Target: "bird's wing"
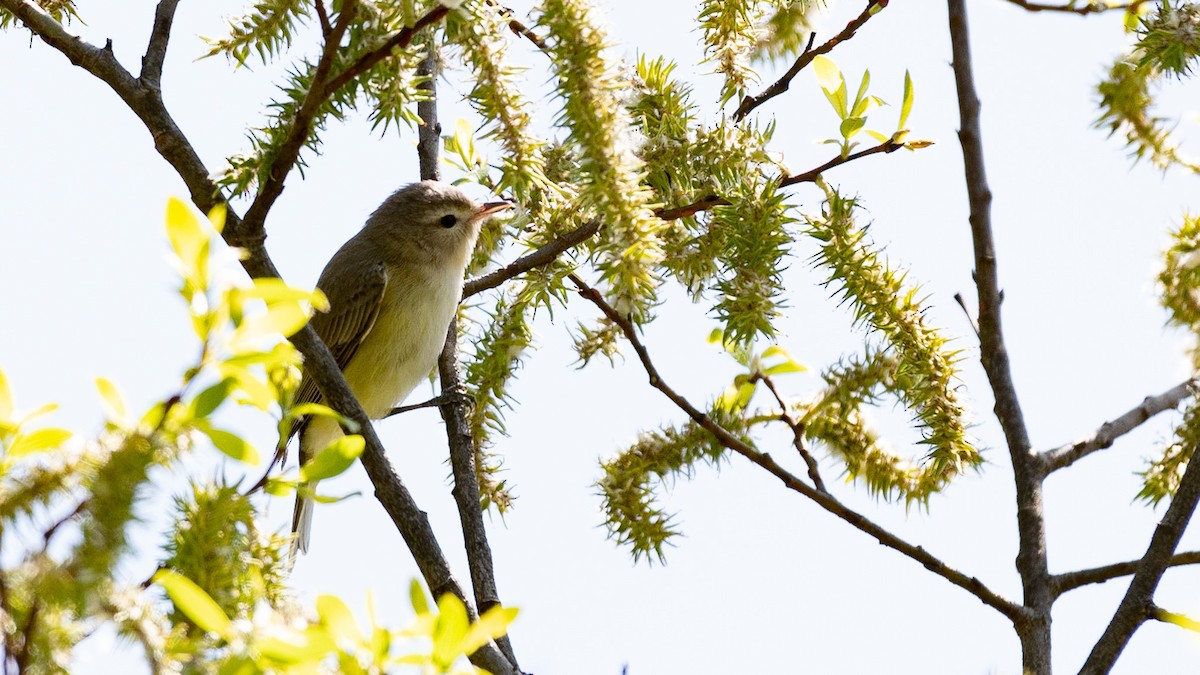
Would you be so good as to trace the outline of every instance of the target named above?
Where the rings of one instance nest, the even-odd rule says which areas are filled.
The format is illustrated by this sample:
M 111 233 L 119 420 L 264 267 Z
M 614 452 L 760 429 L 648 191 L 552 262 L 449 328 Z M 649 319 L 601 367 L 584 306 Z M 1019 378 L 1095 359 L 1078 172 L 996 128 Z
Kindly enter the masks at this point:
M 330 305 L 329 313 L 316 313 L 311 322 L 314 329 L 330 349 L 340 369 L 344 371 L 365 338 L 375 325 L 383 300 L 388 281 L 388 277 L 384 264 L 380 262 L 354 270 L 354 280 L 342 278 L 339 283 L 321 289 L 327 294 Z M 306 374 L 303 379 L 295 400 L 297 404 L 319 401 L 320 396 L 316 382 Z

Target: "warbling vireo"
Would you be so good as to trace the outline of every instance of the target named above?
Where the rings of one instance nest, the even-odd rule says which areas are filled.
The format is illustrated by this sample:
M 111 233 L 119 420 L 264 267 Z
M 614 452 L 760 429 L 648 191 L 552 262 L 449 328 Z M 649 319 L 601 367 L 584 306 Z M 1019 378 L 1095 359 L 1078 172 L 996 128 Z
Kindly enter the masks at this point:
M 316 285 L 329 297 L 330 311 L 313 316 L 312 326 L 330 349 L 351 389 L 370 419 L 383 418 L 433 370 L 462 294 L 465 271 L 483 221 L 496 212 L 512 206 L 506 202 L 478 204 L 460 190 L 433 180 L 401 187 L 373 212 L 360 232 L 344 244 L 325 267 Z M 343 434 L 336 421 L 326 416 L 307 419 L 300 432 L 300 460 L 302 464 Z M 309 550 L 313 500 L 298 496 L 293 521 L 296 547 L 302 552 Z M 304 376 L 295 402 L 317 402 L 321 398 L 314 380 Z

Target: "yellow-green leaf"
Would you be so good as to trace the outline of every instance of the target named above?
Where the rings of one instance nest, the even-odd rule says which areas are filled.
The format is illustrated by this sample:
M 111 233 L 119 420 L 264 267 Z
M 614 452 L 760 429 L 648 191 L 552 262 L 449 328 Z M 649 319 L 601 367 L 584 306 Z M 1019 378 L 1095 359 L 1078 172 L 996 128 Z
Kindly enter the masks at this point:
M 811 65 L 818 82 L 822 89 L 828 94 L 833 94 L 837 89 L 841 81 L 841 73 L 834 61 L 823 55 L 818 55 L 812 60 Z
M 439 616 L 434 630 L 432 655 L 435 665 L 442 667 L 448 667 L 459 657 L 463 655 L 462 643 L 469 626 L 468 616 L 463 602 L 451 593 L 446 593 L 438 601 Z
M 176 254 L 183 266 L 186 278 L 195 282 L 203 283 L 206 281 L 204 275 L 205 265 L 201 258 L 207 251 L 208 239 L 199 222 L 187 205 L 179 199 L 172 197 L 168 202 L 166 220 L 168 237 Z
M 914 97 L 914 91 L 910 73 L 906 69 L 903 97 L 897 130 L 905 130 L 905 126 L 913 105 Z
M 305 481 L 316 481 L 336 476 L 347 470 L 362 453 L 365 446 L 365 440 L 360 435 L 349 435 L 338 439 L 320 451 L 300 469 L 301 479 Z
M 508 627 L 515 619 L 518 614 L 518 609 L 495 606 L 488 610 L 478 621 L 471 625 L 467 633 L 463 638 L 461 647 L 464 653 L 471 654 L 490 641 L 503 635 L 507 632 Z
M 208 213 L 208 219 L 217 233 L 222 233 L 226 221 L 227 213 L 227 204 L 222 202 L 215 205 Z
M 415 613 L 419 615 L 429 613 L 429 603 L 423 588 L 417 579 L 413 578 L 410 582 L 409 594 L 412 607 Z
M 0 368 L 0 421 L 11 421 L 14 409 L 14 403 L 10 387 L 4 371 Z
M 211 427 L 203 420 L 197 420 L 196 427 L 210 439 L 215 447 L 223 453 L 232 458 L 250 464 L 258 464 L 260 460 L 259 454 L 255 447 L 237 434 Z
M 235 293 L 243 298 L 252 299 L 258 299 L 270 304 L 283 301 L 302 301 L 309 302 L 315 308 L 322 311 L 327 311 L 329 307 L 328 301 L 323 292 L 318 289 L 311 291 L 293 287 L 288 285 L 281 279 L 272 277 L 254 279 L 252 287 L 231 290 L 231 294 Z
M 266 337 L 288 337 L 304 326 L 309 320 L 310 312 L 295 301 L 273 303 L 269 306 L 266 313 L 243 321 L 230 339 L 227 348 L 235 354 L 254 349 L 257 345 L 258 341 Z
M 232 634 L 232 625 L 230 619 L 211 597 L 201 588 L 189 579 L 175 572 L 168 570 L 159 570 L 153 577 L 153 581 L 162 586 L 177 608 L 202 630 L 213 633 L 227 639 Z
M 322 624 L 335 639 L 345 639 L 357 644 L 362 644 L 365 640 L 348 606 L 338 597 L 331 595 L 319 595 L 316 604 L 317 612 Z
M 97 377 L 95 382 L 103 403 L 107 410 L 109 417 L 115 421 L 122 422 L 127 419 L 128 414 L 126 405 L 122 396 L 114 383 L 107 379 L 102 377 Z
M 18 434 L 8 449 L 7 457 L 14 458 L 59 447 L 67 440 L 71 438 L 73 434 L 65 429 L 53 428 L 45 428 L 28 433 Z

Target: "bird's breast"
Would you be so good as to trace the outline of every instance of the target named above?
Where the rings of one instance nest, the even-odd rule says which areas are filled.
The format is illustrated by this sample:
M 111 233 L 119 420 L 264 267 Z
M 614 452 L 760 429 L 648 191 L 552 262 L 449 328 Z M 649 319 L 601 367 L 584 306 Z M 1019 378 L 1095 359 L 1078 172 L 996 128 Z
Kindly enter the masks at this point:
M 448 327 L 461 297 L 463 280 L 461 270 L 426 268 L 422 269 L 389 270 L 388 282 L 377 319 L 345 371 L 347 380 L 370 418 L 380 418 L 411 393 L 432 371 L 444 343 Z

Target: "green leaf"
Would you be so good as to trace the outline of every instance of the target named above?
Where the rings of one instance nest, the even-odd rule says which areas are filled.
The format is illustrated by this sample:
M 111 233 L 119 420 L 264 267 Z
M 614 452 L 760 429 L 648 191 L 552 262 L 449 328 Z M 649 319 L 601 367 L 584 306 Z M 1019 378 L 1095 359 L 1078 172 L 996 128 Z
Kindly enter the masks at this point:
M 301 480 L 310 482 L 326 479 L 340 474 L 347 470 L 362 453 L 365 447 L 365 440 L 360 435 L 349 435 L 338 439 L 322 450 L 301 468 L 300 472 Z
M 205 389 L 196 396 L 190 404 L 192 418 L 197 419 L 203 419 L 209 417 L 228 397 L 236 383 L 233 378 L 226 377 L 216 384 Z
M 771 376 L 773 375 L 803 372 L 807 371 L 806 367 L 792 360 L 789 360 L 784 362 L 767 368 L 763 371 L 765 375 Z
M 266 493 L 275 496 L 286 496 L 291 494 L 296 491 L 297 486 L 297 482 L 294 480 L 278 478 L 269 478 L 263 488 Z
M 297 301 L 286 301 L 269 305 L 266 313 L 246 320 L 236 329 L 227 346 L 230 352 L 237 354 L 254 349 L 259 340 L 268 337 L 289 337 L 304 326 L 309 320 L 310 312 Z
M 281 279 L 272 277 L 254 279 L 252 287 L 235 289 L 230 293 L 240 296 L 239 300 L 244 299 L 259 299 L 269 304 L 286 301 L 303 301 L 308 302 L 315 308 L 321 311 L 328 311 L 329 307 L 328 300 L 323 292 L 318 289 L 310 291 L 297 288 L 288 285 Z
M 823 55 L 818 55 L 812 60 L 811 64 L 814 73 L 820 86 L 827 94 L 831 94 L 838 88 L 841 77 L 841 73 L 834 61 Z
M 863 131 L 874 139 L 881 143 L 885 143 L 892 139 L 876 130 L 870 129 L 864 129 Z
M 197 429 L 208 437 L 216 448 L 228 456 L 239 461 L 250 464 L 258 464 L 260 460 L 259 454 L 255 447 L 237 434 L 211 427 L 206 420 L 197 420 L 195 424 Z
M 61 446 L 65 441 L 71 438 L 73 434 L 69 431 L 57 428 L 45 428 L 28 433 L 18 434 L 8 449 L 7 457 L 14 458 L 43 451 Z
M 904 130 L 906 123 L 912 108 L 914 97 L 914 91 L 910 73 L 906 70 L 903 97 L 897 130 Z
M 103 402 L 108 412 L 109 416 L 118 420 L 124 420 L 128 414 L 126 404 L 115 384 L 103 377 L 97 377 L 95 383 Z
M 232 634 L 232 622 L 215 601 L 201 588 L 189 579 L 178 573 L 168 570 L 160 570 L 152 576 L 152 581 L 162 586 L 177 608 L 202 630 L 216 634 L 227 640 Z
M 861 116 L 866 111 L 869 104 L 869 99 L 866 95 L 870 80 L 869 70 L 865 70 L 858 89 L 853 107 L 851 112 L 851 116 Z
M 840 126 L 840 132 L 844 138 L 849 139 L 856 135 L 862 129 L 865 124 L 865 118 L 859 117 L 850 117 L 843 120 Z

